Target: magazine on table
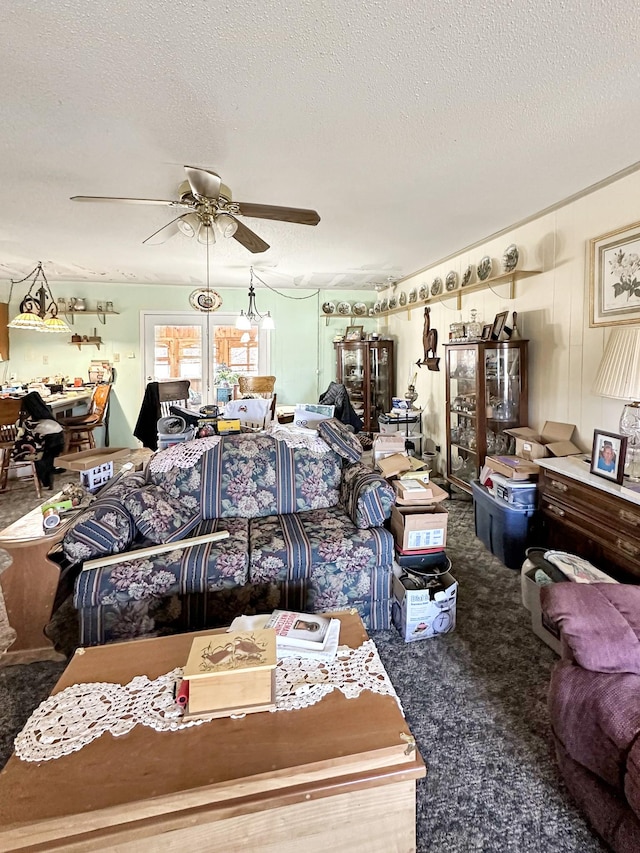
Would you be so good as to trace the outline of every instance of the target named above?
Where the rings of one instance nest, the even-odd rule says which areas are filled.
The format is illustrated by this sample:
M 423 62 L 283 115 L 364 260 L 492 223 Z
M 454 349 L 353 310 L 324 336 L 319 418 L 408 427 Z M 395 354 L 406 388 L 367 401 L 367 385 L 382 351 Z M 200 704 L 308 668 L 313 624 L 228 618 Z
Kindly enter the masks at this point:
M 229 630 L 272 628 L 276 631 L 276 648 L 278 657 L 296 656 L 328 661 L 334 659 L 339 644 L 341 623 L 339 619 L 293 611 L 276 610 L 270 615 L 248 616 L 235 617 Z M 309 640 L 308 635 L 317 635 L 323 639 Z M 302 641 L 296 639 L 300 632 L 304 635 Z M 314 623 L 320 626 L 316 630 Z

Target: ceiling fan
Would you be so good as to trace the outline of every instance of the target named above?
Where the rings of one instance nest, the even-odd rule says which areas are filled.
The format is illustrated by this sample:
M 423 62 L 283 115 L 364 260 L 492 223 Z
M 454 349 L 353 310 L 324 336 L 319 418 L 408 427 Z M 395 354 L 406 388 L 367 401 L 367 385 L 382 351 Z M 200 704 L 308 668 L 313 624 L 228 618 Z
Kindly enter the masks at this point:
M 181 183 L 178 189 L 179 198 L 174 200 L 109 197 L 73 196 L 71 200 L 89 202 L 118 202 L 138 204 L 164 205 L 184 212 L 146 238 L 142 243 L 157 244 L 162 243 L 180 232 L 207 245 L 215 242 L 215 229 L 222 237 L 232 237 L 253 253 L 261 253 L 269 249 L 269 245 L 254 232 L 238 220 L 237 216 L 268 219 L 315 226 L 320 220 L 318 213 L 313 210 L 233 201 L 230 189 L 222 183 L 220 177 L 214 171 L 185 165 L 187 180 Z

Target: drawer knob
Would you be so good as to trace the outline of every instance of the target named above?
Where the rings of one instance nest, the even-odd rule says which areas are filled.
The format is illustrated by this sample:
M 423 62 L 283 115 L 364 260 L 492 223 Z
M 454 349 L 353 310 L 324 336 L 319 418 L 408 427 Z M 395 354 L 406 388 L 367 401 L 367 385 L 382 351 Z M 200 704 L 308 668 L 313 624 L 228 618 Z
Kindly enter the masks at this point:
M 636 527 L 640 525 L 640 517 L 634 513 L 626 510 L 620 510 L 619 515 L 620 519 Z
M 640 549 L 634 546 L 625 540 L 617 539 L 617 542 L 616 542 L 618 549 L 629 555 L 634 557 L 637 556 L 640 551 Z
M 549 504 L 548 509 L 554 514 L 560 517 L 564 517 L 566 514 L 564 510 L 560 508 L 553 505 Z
M 561 492 L 567 492 L 569 487 L 565 484 L 555 480 L 550 480 L 550 484 L 551 488 Z

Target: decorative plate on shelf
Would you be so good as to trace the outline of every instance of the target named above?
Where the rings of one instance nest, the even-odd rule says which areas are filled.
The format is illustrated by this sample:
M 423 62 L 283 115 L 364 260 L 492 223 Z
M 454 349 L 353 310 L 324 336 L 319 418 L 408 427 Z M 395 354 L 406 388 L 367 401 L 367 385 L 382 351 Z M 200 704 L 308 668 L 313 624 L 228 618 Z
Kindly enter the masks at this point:
M 388 304 L 389 310 L 393 309 L 397 307 L 398 301 L 396 296 L 395 295 L 389 298 L 389 302 Z
M 420 300 L 424 300 L 428 298 L 429 294 L 428 284 L 424 284 L 420 286 L 419 292 L 419 296 Z
M 353 307 L 353 314 L 357 316 L 366 316 L 368 312 L 366 304 L 362 302 L 356 302 Z
M 386 298 L 384 298 L 381 303 L 380 310 L 383 312 L 387 311 L 389 307 L 389 300 Z
M 377 314 L 379 313 L 381 309 L 381 305 L 380 301 L 376 301 L 373 309 L 375 314 Z
M 323 313 L 328 314 L 334 314 L 336 310 L 336 305 L 332 302 L 325 302 L 322 306 Z
M 211 312 L 217 310 L 222 304 L 222 298 L 216 291 L 204 288 L 194 290 L 189 297 L 190 305 L 195 309 L 204 312 Z
M 505 250 L 502 257 L 502 261 L 503 271 L 506 273 L 511 272 L 517 265 L 519 257 L 518 247 L 514 244 L 510 244 Z
M 338 304 L 337 308 L 337 312 L 342 315 L 349 315 L 351 312 L 351 306 L 349 302 L 343 301 Z
M 492 259 L 488 256 L 484 256 L 479 263 L 477 267 L 477 274 L 479 281 L 485 281 L 490 277 L 492 268 Z
M 409 293 L 408 300 L 409 304 L 415 303 L 417 300 L 417 289 L 414 287 Z
M 469 264 L 465 270 L 462 277 L 461 284 L 462 288 L 466 286 L 471 282 L 473 274 L 473 265 Z
M 445 287 L 448 292 L 455 290 L 457 286 L 458 282 L 458 276 L 457 272 L 452 270 L 447 275 L 445 279 Z
M 431 285 L 431 295 L 436 296 L 442 292 L 443 286 L 442 280 L 440 277 L 436 277 L 433 281 Z
M 407 303 L 407 297 L 406 292 L 402 291 L 399 296 L 398 303 L 401 306 L 405 306 Z

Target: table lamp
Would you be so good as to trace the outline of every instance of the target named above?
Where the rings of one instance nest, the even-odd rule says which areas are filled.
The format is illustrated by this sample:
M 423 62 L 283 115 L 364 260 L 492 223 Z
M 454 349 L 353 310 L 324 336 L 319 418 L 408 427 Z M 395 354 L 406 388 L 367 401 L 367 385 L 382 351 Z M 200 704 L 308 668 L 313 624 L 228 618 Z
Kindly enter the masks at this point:
M 602 396 L 629 401 L 624 406 L 620 417 L 619 432 L 628 438 L 627 446 L 626 469 L 629 480 L 640 481 L 640 327 L 614 327 L 608 340 L 593 388 L 594 393 Z

